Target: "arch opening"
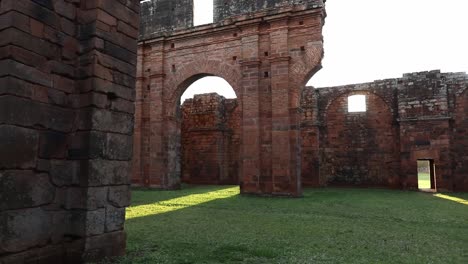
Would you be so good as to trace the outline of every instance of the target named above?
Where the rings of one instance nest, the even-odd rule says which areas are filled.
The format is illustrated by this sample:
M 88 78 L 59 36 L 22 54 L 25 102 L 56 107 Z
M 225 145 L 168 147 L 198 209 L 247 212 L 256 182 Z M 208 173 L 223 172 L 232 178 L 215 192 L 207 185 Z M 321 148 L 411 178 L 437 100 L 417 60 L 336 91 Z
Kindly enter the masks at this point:
M 221 96 L 227 99 L 236 99 L 237 97 L 236 93 L 231 85 L 224 79 L 220 77 L 208 75 L 200 75 L 195 80 L 191 79 L 191 84 L 186 88 L 184 92 L 181 96 L 180 104 L 182 104 L 188 99 L 193 99 L 195 95 L 198 95 L 212 93 L 216 93 Z
M 180 177 L 181 183 L 190 184 L 229 185 L 238 185 L 239 179 L 240 131 L 241 108 L 238 102 L 236 93 L 231 85 L 223 78 L 206 74 L 199 74 L 188 79 L 182 85 L 187 87 L 180 97 L 177 117 L 178 129 L 180 136 L 180 154 L 177 159 L 180 166 Z

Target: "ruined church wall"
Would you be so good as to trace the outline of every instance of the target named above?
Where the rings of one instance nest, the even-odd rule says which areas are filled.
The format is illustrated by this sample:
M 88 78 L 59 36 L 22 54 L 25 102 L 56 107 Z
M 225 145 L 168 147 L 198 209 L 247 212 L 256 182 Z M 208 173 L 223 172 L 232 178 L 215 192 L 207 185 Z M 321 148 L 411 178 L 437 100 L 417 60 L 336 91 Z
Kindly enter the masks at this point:
M 417 159 L 429 159 L 434 161 L 436 168 L 436 183 L 439 190 L 466 191 L 468 178 L 467 164 L 468 142 L 468 101 L 468 75 L 460 73 L 442 73 L 436 71 L 405 74 L 402 78 L 374 81 L 376 82 L 315 89 L 307 86 L 303 91 L 301 99 L 302 116 L 301 121 L 301 163 L 302 181 L 305 186 L 370 186 L 413 189 L 417 189 Z M 204 120 L 219 120 L 210 126 L 216 128 L 209 133 L 220 133 L 223 129 L 219 118 L 224 115 L 229 128 L 238 127 L 229 124 L 239 123 L 240 117 L 223 114 L 223 108 L 208 108 L 209 104 L 195 104 L 192 100 L 184 104 L 184 112 L 188 110 L 185 120 L 184 132 L 200 126 L 194 123 L 196 113 L 205 112 Z M 366 95 L 366 112 L 348 113 L 348 97 L 354 95 Z M 188 145 L 203 141 L 203 135 L 192 134 L 184 145 Z M 206 100 L 211 97 L 205 96 Z
M 189 29 L 194 27 L 194 16 L 193 12 L 194 6 L 193 0 L 151 0 L 142 3 L 141 19 L 140 24 L 140 40 L 146 40 L 157 37 L 171 35 L 173 31 L 180 30 Z M 205 0 L 208 1 L 213 1 L 213 24 L 219 23 L 223 24 L 226 19 L 242 15 L 255 17 L 254 13 L 265 12 L 269 15 L 274 14 L 285 8 L 289 9 L 299 5 L 301 8 L 310 9 L 324 6 L 323 0 L 263 0 L 259 1 L 245 0 Z
M 287 7 L 291 7 L 296 5 L 300 5 L 307 8 L 315 8 L 323 5 L 324 0 L 259 0 L 255 1 L 249 0 L 214 0 L 214 22 L 218 22 L 233 16 L 246 15 L 261 11 L 265 11 L 269 14 L 273 14 L 282 8 Z
M 314 186 L 374 186 L 397 187 L 399 183 L 398 171 L 399 167 L 398 127 L 396 120 L 395 98 L 396 80 L 386 80 L 371 83 L 315 89 L 309 87 L 304 90 L 302 101 L 303 113 L 302 126 L 303 136 L 302 140 L 303 152 L 303 180 L 305 185 Z M 365 95 L 367 108 L 366 112 L 348 112 L 348 97 L 353 95 Z
M 466 97 L 467 75 L 463 73 L 443 73 L 437 71 L 404 74 L 402 78 L 383 80 L 368 83 L 316 89 L 306 88 L 303 93 L 302 100 L 303 115 L 302 120 L 302 176 L 305 185 L 314 186 L 337 185 L 375 185 L 413 189 L 417 189 L 417 159 L 432 159 L 435 164 L 436 183 L 439 190 L 466 190 L 466 183 L 468 176 L 466 169 L 467 137 L 467 124 Z M 367 111 L 363 113 L 347 113 L 347 97 L 354 94 L 361 94 L 367 97 Z
M 461 75 L 453 75 L 448 78 L 448 87 L 453 93 L 451 104 L 454 108 L 453 115 L 453 123 L 451 149 L 452 150 L 451 157 L 454 161 L 453 167 L 454 181 L 454 191 L 468 191 L 468 76 L 460 74 Z

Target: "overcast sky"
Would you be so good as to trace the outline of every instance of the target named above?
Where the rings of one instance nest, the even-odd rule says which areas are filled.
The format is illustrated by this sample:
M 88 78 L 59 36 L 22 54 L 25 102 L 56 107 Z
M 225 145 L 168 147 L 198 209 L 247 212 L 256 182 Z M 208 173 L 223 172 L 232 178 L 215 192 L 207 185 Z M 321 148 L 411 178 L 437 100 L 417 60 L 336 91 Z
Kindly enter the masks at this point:
M 373 81 L 379 79 L 400 77 L 403 73 L 439 69 L 445 72 L 460 71 L 468 72 L 468 0 L 328 0 L 326 4 L 327 16 L 325 26 L 323 30 L 324 39 L 325 57 L 323 61 L 323 67 L 311 80 L 308 84 L 317 87 L 324 87 Z M 232 89 L 226 88 L 227 84 L 219 79 L 207 77 L 196 82 L 187 91 L 182 101 L 196 93 L 211 92 L 215 91 L 230 98 L 234 97 Z M 212 15 L 210 4 L 213 0 L 194 0 L 196 5 L 195 12 L 196 23 L 202 23 Z

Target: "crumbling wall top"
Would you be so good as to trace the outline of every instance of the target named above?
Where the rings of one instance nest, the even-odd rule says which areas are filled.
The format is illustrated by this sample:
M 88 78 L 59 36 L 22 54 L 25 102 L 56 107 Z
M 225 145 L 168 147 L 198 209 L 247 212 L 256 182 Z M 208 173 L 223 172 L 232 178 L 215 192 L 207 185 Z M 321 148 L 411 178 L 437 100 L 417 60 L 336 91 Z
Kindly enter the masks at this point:
M 323 7 L 325 0 L 259 0 L 255 1 L 249 0 L 214 0 L 214 21 L 218 22 L 230 17 L 234 16 L 247 14 L 256 12 L 264 10 L 270 10 L 274 13 L 275 9 L 276 9 L 290 5 L 304 5 L 308 9 Z
M 141 3 L 140 40 L 145 40 L 169 34 L 176 30 L 194 28 L 193 10 L 194 6 L 193 0 L 150 0 Z M 274 14 L 278 12 L 283 8 L 289 6 L 295 6 L 299 5 L 306 9 L 322 8 L 326 0 L 234 0 L 213 0 L 213 23 L 221 22 L 229 18 L 263 11 L 267 11 L 267 14 Z

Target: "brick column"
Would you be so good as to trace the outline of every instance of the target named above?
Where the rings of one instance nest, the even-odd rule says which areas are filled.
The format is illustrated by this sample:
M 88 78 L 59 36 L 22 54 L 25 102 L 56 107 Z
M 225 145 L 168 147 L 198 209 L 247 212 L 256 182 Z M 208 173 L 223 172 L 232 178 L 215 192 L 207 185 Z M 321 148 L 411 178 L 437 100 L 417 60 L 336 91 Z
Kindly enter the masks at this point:
M 8 142 L 0 148 L 0 200 L 9 201 L 0 205 L 0 263 L 78 263 L 125 254 L 125 234 L 123 227 L 125 216 L 125 208 L 129 203 L 129 178 L 131 166 L 136 54 L 138 23 L 139 1 L 127 1 L 125 5 L 118 1 L 103 0 L 99 1 L 0 1 L 0 26 L 2 30 L 0 41 L 0 135 L 0 142 Z
M 260 102 L 259 82 L 260 72 L 260 62 L 258 58 L 259 44 L 258 25 L 252 25 L 248 28 L 243 28 L 242 45 L 242 60 L 241 64 L 243 76 L 242 83 L 243 90 L 242 101 L 243 108 L 242 113 L 242 153 L 241 158 L 242 166 L 241 173 L 242 177 L 241 182 L 241 193 L 261 193 L 259 183 L 261 175 L 260 174 L 261 155 L 260 148 L 260 110 L 259 106 Z
M 300 136 L 299 125 L 300 115 L 298 104 L 299 102 L 294 97 L 297 93 L 294 89 L 299 90 L 299 87 L 290 87 L 289 78 L 289 73 L 290 59 L 288 47 L 288 18 L 280 18 L 269 22 L 271 26 L 270 31 L 270 48 L 272 55 L 270 60 L 271 66 L 272 119 L 272 165 L 273 193 L 280 195 L 297 196 L 301 195 L 300 174 Z

